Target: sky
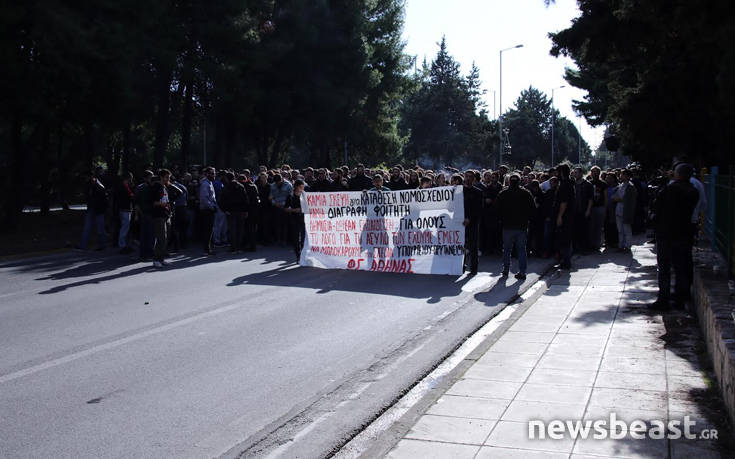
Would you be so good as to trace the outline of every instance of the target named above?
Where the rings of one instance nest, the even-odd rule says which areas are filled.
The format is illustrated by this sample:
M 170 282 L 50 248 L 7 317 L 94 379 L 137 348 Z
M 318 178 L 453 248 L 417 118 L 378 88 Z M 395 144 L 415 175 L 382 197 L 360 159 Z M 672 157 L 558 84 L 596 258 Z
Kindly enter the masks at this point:
M 562 115 L 573 121 L 585 139 L 594 151 L 602 140 L 604 128 L 592 128 L 572 110 L 572 100 L 584 98 L 585 92 L 567 84 L 563 77 L 565 67 L 574 67 L 573 60 L 563 57 L 555 58 L 548 53 L 552 45 L 547 33 L 564 30 L 579 13 L 575 0 L 558 0 L 547 8 L 542 0 L 406 0 L 405 21 L 403 37 L 406 44 L 405 53 L 418 57 L 419 66 L 425 57 L 429 63 L 436 55 L 443 34 L 446 38 L 448 52 L 460 63 L 464 75 L 468 74 L 473 62 L 478 66 L 486 94 L 487 108 L 491 117 L 500 112 L 499 75 L 499 51 L 522 43 L 524 47 L 503 52 L 502 106 L 504 111 L 510 108 L 523 90 L 532 86 L 551 96 L 552 88 L 565 87 L 554 91 L 554 105 Z M 497 112 L 492 109 L 495 90 L 495 105 Z

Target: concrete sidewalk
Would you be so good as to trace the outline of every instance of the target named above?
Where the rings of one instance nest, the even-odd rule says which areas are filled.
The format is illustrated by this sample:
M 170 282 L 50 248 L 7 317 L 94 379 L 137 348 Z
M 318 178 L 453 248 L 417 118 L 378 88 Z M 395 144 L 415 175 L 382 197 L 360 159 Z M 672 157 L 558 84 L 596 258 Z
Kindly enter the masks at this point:
M 394 458 L 501 458 L 674 457 L 730 457 L 733 452 L 727 417 L 716 392 L 708 386 L 707 359 L 695 319 L 683 312 L 656 313 L 646 307 L 656 296 L 656 259 L 651 245 L 635 246 L 632 254 L 604 254 L 580 257 L 571 273 L 562 272 L 552 279 L 548 288 L 460 379 L 426 411 L 387 455 Z M 717 427 L 721 441 L 702 439 L 574 439 L 568 434 L 561 440 L 528 439 L 528 420 L 601 420 L 610 418 L 612 412 L 621 420 L 682 420 L 687 415 L 696 422 L 695 434 Z

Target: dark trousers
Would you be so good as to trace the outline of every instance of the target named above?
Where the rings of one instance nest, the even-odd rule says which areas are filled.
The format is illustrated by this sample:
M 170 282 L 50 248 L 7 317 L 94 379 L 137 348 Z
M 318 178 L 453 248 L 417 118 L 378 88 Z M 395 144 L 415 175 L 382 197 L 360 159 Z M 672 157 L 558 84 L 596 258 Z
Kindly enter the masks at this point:
M 558 251 L 555 241 L 555 222 L 549 218 L 544 221 L 543 236 L 543 250 L 545 255 L 552 255 Z
M 257 232 L 258 242 L 262 244 L 269 244 L 272 240 L 272 234 L 270 230 L 271 226 L 271 207 L 261 206 L 258 213 L 257 218 Z
M 583 252 L 589 249 L 590 229 L 590 219 L 583 213 L 576 213 L 574 217 L 574 234 L 573 247 L 575 252 Z
M 272 233 L 275 237 L 275 241 L 279 243 L 287 242 L 289 239 L 289 216 L 282 207 L 273 206 L 272 211 L 272 225 L 273 223 Z
M 558 249 L 560 256 L 560 263 L 562 267 L 567 268 L 571 267 L 572 241 L 572 228 L 571 221 L 567 221 L 565 220 L 561 226 L 557 226 L 555 230 L 555 235 Z
M 153 245 L 154 241 L 152 217 L 151 214 L 146 213 L 142 213 L 140 217 L 140 246 L 139 248 L 140 258 L 151 258 L 153 255 Z
M 305 227 L 305 223 L 302 216 L 301 215 L 297 216 L 292 216 L 290 224 L 290 228 L 291 244 L 294 249 L 297 259 L 299 258 L 304 245 L 305 235 L 306 234 Z
M 690 290 L 691 282 L 689 261 L 692 256 L 692 245 L 687 241 L 677 241 L 657 236 L 656 243 L 657 251 L 659 299 L 663 301 L 669 300 L 671 296 L 671 270 L 673 269 L 676 280 L 675 285 L 674 300 L 678 302 L 684 302 L 690 298 Z
M 542 216 L 536 216 L 530 223 L 528 235 L 528 252 L 540 257 L 544 253 L 545 229 L 545 223 Z
M 168 242 L 168 237 L 170 233 L 171 222 L 170 218 L 165 218 L 157 217 L 152 219 L 153 234 L 155 239 L 154 252 L 154 260 L 159 261 L 163 261 L 167 252 Z
M 89 209 L 85 215 L 85 220 L 80 246 L 81 249 L 86 249 L 93 227 L 96 228 L 98 237 L 97 242 L 99 248 L 104 248 L 106 244 L 105 221 L 105 213 L 95 213 Z
M 245 221 L 243 245 L 244 250 L 253 251 L 256 249 L 257 220 L 257 217 L 249 214 Z
M 503 229 L 503 271 L 508 273 L 511 263 L 511 253 L 515 247 L 518 257 L 519 269 L 518 273 L 526 274 L 527 266 L 527 252 L 526 248 L 528 235 L 526 230 L 507 230 Z
M 478 258 L 479 236 L 479 222 L 470 222 L 465 228 L 465 248 L 466 252 L 465 259 L 465 266 L 469 265 L 469 271 L 476 272 L 478 268 Z
M 492 253 L 496 253 L 501 249 L 502 237 L 502 230 L 498 216 L 494 210 L 485 210 L 482 216 L 481 225 L 480 248 L 484 255 Z
M 245 230 L 245 212 L 230 212 L 228 216 L 228 228 L 231 246 L 231 250 L 242 250 Z
M 186 248 L 188 240 L 188 234 L 189 220 L 186 206 L 176 206 L 173 219 L 173 230 L 171 234 L 171 244 L 177 249 L 182 248 Z
M 213 249 L 213 235 L 214 229 L 215 209 L 201 209 L 200 212 L 200 219 L 202 227 L 202 237 L 203 247 L 204 251 L 210 253 Z
M 614 217 L 607 216 L 604 225 L 604 230 L 605 246 L 608 248 L 615 248 L 618 246 L 619 238 L 616 222 Z

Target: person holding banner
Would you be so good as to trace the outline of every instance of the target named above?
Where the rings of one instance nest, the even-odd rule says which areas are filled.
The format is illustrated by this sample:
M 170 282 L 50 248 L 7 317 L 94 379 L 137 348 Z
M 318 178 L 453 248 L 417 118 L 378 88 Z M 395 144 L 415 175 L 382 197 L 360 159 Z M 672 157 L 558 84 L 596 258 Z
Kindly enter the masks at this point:
M 511 262 L 511 252 L 515 246 L 518 256 L 519 270 L 515 277 L 520 280 L 526 280 L 527 258 L 526 248 L 529 222 L 536 212 L 536 205 L 533 197 L 529 191 L 520 186 L 521 177 L 515 173 L 509 176 L 509 187 L 499 193 L 497 199 L 497 207 L 502 225 L 503 249 L 503 264 L 502 273 L 503 277 L 508 276 Z
M 371 180 L 365 174 L 365 168 L 363 164 L 358 164 L 356 170 L 356 175 L 348 180 L 350 191 L 360 191 L 367 190 L 371 188 Z
M 391 191 L 391 189 L 383 185 L 384 181 L 383 177 L 379 174 L 375 174 L 372 181 L 373 185 L 373 187 L 368 191 L 376 191 L 380 192 L 387 191 Z
M 465 249 L 466 247 L 465 268 L 468 260 L 471 275 L 477 274 L 478 268 L 479 232 L 479 228 L 482 211 L 482 192 L 474 186 L 476 178 L 475 171 L 469 170 L 465 172 L 463 193 L 464 199 L 464 212 L 465 218 L 463 224 L 465 227 Z M 460 180 L 462 176 L 457 176 Z M 453 179 L 452 184 L 456 183 Z
M 402 172 L 398 167 L 394 166 L 391 170 L 390 175 L 390 180 L 388 181 L 388 185 L 392 191 L 399 191 L 403 190 L 408 189 L 408 185 L 402 176 Z
M 291 243 L 294 249 L 296 257 L 296 262 L 299 263 L 301 254 L 304 244 L 306 230 L 305 227 L 304 215 L 301 208 L 301 197 L 304 191 L 305 183 L 302 179 L 296 179 L 293 183 L 293 192 L 286 199 L 284 207 L 284 211 L 289 217 L 289 234 L 291 237 Z

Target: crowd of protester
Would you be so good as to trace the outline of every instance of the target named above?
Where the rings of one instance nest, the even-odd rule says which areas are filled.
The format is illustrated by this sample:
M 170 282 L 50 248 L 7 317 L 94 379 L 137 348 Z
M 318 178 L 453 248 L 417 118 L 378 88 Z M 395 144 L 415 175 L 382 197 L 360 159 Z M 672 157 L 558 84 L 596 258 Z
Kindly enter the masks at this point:
M 455 185 L 464 185 L 466 244 L 465 269 L 476 274 L 480 255 L 502 255 L 504 277 L 509 274 L 512 253 L 518 258 L 517 278 L 525 279 L 528 255 L 546 258 L 557 257 L 561 269 L 570 269 L 572 253 L 589 254 L 603 249 L 630 252 L 633 235 L 643 233 L 655 208 L 656 195 L 678 183 L 676 168 L 658 175 L 649 182 L 639 167 L 601 170 L 597 165 L 588 170 L 563 164 L 539 172 L 527 166 L 515 171 L 503 165 L 496 170 L 467 170 L 463 172 L 448 167 L 440 171 L 398 165 L 388 169 L 369 169 L 360 164 L 355 167 L 293 169 L 286 164 L 278 168 L 259 167 L 258 171 L 192 167 L 187 170 L 145 170 L 137 181 L 129 172 L 120 177 L 111 177 L 100 167 L 89 177 L 88 210 L 79 249 L 86 249 L 93 229 L 97 232 L 98 250 L 105 249 L 109 228 L 121 253 L 132 253 L 135 239 L 140 260 L 152 260 L 157 269 L 166 266 L 166 256 L 198 243 L 207 256 L 226 246 L 230 252 L 254 252 L 258 245 L 291 245 L 298 261 L 305 235 L 304 220 L 300 208 L 300 193 L 339 191 L 394 191 Z M 669 214 L 684 215 L 687 208 L 679 194 L 672 201 L 664 194 L 667 215 L 655 225 L 667 249 L 663 262 L 674 267 L 678 279 L 687 277 L 678 267 L 691 261 L 679 261 L 686 249 L 677 241 L 685 236 L 669 229 L 676 223 Z M 690 222 L 685 237 L 692 238 L 699 213 L 703 212 L 704 190 L 688 168 L 680 171 L 697 194 L 695 207 L 686 218 Z M 661 304 L 670 301 L 666 295 L 662 295 Z

